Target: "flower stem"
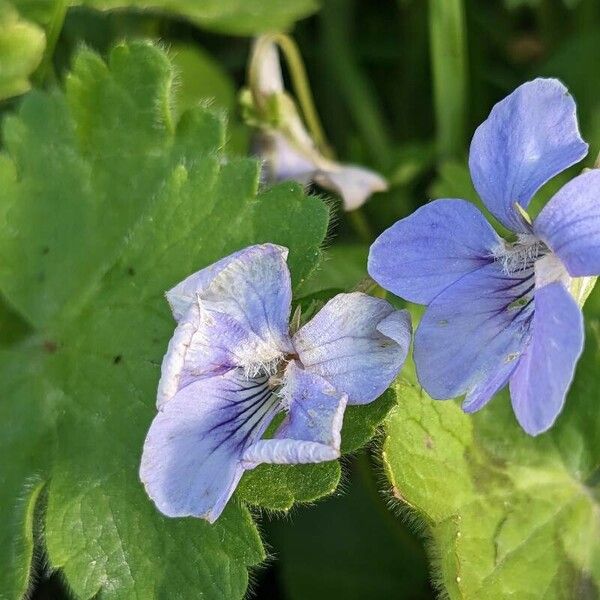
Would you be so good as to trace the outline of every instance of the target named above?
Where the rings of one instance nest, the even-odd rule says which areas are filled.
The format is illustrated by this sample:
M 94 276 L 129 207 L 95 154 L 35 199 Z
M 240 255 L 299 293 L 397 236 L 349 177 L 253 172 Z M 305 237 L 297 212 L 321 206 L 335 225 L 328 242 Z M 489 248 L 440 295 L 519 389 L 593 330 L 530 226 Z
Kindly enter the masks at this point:
M 44 82 L 48 77 L 55 78 L 55 74 L 52 65 L 52 60 L 55 48 L 64 24 L 65 19 L 68 7 L 68 0 L 57 0 L 53 14 L 46 33 L 46 47 L 43 59 L 37 70 L 35 77 L 36 81 L 40 84 Z
M 464 150 L 467 107 L 467 63 L 465 13 L 463 0 L 429 0 L 429 19 L 430 53 L 432 66 L 435 112 L 436 113 L 438 153 L 441 158 L 460 157 Z
M 347 215 L 350 223 L 360 239 L 367 244 L 371 244 L 375 238 L 373 231 L 363 211 L 359 208 L 348 212 Z
M 279 33 L 272 36 L 272 40 L 278 45 L 284 56 L 287 64 L 292 81 L 295 95 L 301 108 L 304 119 L 313 139 L 323 154 L 331 159 L 332 154 L 327 143 L 325 133 L 316 109 L 304 63 L 297 45 L 291 37 L 284 34 Z

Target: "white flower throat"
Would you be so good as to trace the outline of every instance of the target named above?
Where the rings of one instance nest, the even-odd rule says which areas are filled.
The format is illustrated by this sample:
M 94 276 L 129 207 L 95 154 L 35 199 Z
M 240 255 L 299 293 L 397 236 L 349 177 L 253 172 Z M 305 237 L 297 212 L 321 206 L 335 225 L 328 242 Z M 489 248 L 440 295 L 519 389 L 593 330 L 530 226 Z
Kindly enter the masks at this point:
M 562 262 L 548 247 L 543 241 L 531 234 L 519 234 L 516 241 L 511 243 L 502 240 L 492 252 L 492 258 L 501 264 L 503 272 L 508 276 L 513 276 L 528 270 L 532 268 L 531 277 L 535 277 L 535 285 L 537 289 L 554 282 L 561 282 L 569 291 L 581 308 L 596 283 L 596 277 L 571 277 Z
M 532 267 L 536 261 L 551 252 L 546 245 L 540 239 L 533 235 L 529 234 L 519 234 L 516 242 L 507 242 L 503 240 L 493 249 L 492 254 L 493 258 L 501 264 L 503 272 L 508 275 L 513 275 L 524 271 Z

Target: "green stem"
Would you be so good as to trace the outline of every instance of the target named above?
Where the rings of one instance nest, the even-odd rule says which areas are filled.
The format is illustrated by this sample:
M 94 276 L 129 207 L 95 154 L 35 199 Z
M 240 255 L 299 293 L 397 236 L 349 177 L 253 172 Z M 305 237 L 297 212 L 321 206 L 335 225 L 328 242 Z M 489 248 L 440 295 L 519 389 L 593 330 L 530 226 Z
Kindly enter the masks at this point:
M 261 35 L 253 52 L 253 57 L 249 64 L 247 77 L 251 90 L 259 90 L 258 77 L 264 50 L 263 46 L 274 44 L 278 46 L 285 58 L 292 81 L 297 102 L 300 106 L 304 119 L 313 140 L 321 152 L 328 157 L 332 158 L 322 125 L 315 106 L 309 82 L 300 52 L 294 41 L 288 36 L 284 34 Z M 254 100 L 260 107 L 265 108 L 261 105 L 265 99 L 255 93 Z
M 298 47 L 291 37 L 284 34 L 274 34 L 272 37 L 273 41 L 278 45 L 285 58 L 291 78 L 296 98 L 301 108 L 304 119 L 314 141 L 325 156 L 332 157 L 321 122 L 316 109 L 308 78 L 304 64 Z
M 467 108 L 467 64 L 465 14 L 463 0 L 429 0 L 429 21 L 430 47 L 437 131 L 438 152 L 440 157 L 460 157 L 464 150 Z
M 378 109 L 378 103 L 368 80 L 357 65 L 352 48 L 351 36 L 353 17 L 352 2 L 348 0 L 326 0 L 320 14 L 322 33 L 323 54 L 330 66 L 331 84 L 337 86 L 357 128 L 365 141 L 378 167 L 385 168 L 390 161 L 391 143 L 387 132 L 388 128 Z
M 365 243 L 370 244 L 374 241 L 375 237 L 372 229 L 363 211 L 359 208 L 347 213 L 348 218 L 350 223 L 356 232 L 359 238 Z
M 43 59 L 34 77 L 38 84 L 42 84 L 48 77 L 55 77 L 52 65 L 52 60 L 57 43 L 64 24 L 68 7 L 68 0 L 57 0 L 54 11 L 46 32 L 46 47 Z

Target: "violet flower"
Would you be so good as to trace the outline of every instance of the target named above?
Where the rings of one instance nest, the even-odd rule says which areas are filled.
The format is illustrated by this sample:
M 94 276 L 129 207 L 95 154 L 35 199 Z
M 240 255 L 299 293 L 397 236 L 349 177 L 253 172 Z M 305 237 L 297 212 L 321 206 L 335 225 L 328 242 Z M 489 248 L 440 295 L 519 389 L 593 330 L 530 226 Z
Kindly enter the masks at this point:
M 246 119 L 257 130 L 253 142 L 254 153 L 263 160 L 263 180 L 270 182 L 294 180 L 304 185 L 312 182 L 341 196 L 345 211 L 358 209 L 373 193 L 388 190 L 388 184 L 382 176 L 361 166 L 340 163 L 325 157 L 319 149 L 304 125 L 294 101 L 285 91 L 277 46 L 270 36 L 266 35 L 255 40 L 250 66 L 250 89 L 241 97 Z
M 579 134 L 573 98 L 558 80 L 538 79 L 521 86 L 494 107 L 486 121 L 475 131 L 470 150 L 469 164 L 474 186 L 490 212 L 516 236 L 509 242 L 499 237 L 476 207 L 462 199 L 444 199 L 433 201 L 385 231 L 372 246 L 369 259 L 369 274 L 383 287 L 412 302 L 428 306 L 415 334 L 414 355 L 419 381 L 433 398 L 443 399 L 466 395 L 462 408 L 469 413 L 482 408 L 496 392 L 509 383 L 512 405 L 517 419 L 525 431 L 534 436 L 550 428 L 560 412 L 585 340 L 581 307 L 600 272 L 600 170 L 595 169 L 579 175 L 558 191 L 532 223 L 525 210 L 536 191 L 549 179 L 585 157 L 588 147 Z
M 366 404 L 377 398 L 393 381 L 407 355 L 411 332 L 409 316 L 383 300 L 360 293 L 340 294 L 331 299 L 312 319 L 293 334 L 289 328 L 292 292 L 285 248 L 266 243 L 241 250 L 188 277 L 167 294 L 177 325 L 164 359 L 158 390 L 158 413 L 151 426 L 145 442 L 139 475 L 148 493 L 162 513 L 169 516 L 197 516 L 212 522 L 221 514 L 245 470 L 262 463 L 293 464 L 335 460 L 340 454 L 340 433 L 346 404 Z M 286 415 L 271 439 L 261 439 L 272 419 L 281 411 Z

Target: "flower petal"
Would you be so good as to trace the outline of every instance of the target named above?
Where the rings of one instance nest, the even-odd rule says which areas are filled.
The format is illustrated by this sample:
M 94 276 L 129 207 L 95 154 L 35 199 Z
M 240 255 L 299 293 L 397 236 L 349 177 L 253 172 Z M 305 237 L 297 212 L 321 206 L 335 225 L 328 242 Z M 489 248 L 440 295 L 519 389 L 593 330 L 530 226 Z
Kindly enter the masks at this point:
M 240 370 L 233 370 L 223 375 L 194 382 L 179 392 L 154 419 L 145 442 L 139 474 L 148 494 L 162 513 L 168 516 L 197 516 L 212 522 L 219 516 L 236 487 L 243 472 L 241 461 L 244 451 L 261 436 L 279 408 L 279 400 L 273 396 L 265 378 L 248 380 Z
M 473 413 L 483 408 L 496 393 L 506 386 L 518 363 L 519 362 L 517 360 L 502 363 L 497 370 L 493 370 L 487 378 L 483 379 L 468 391 L 462 405 L 462 409 L 467 413 Z
M 263 160 L 262 176 L 266 183 L 272 183 L 293 180 L 305 185 L 309 184 L 315 172 L 316 166 L 312 154 L 303 152 L 288 141 L 284 135 L 278 132 L 258 132 L 253 138 L 253 145 L 252 152 Z
M 286 369 L 284 386 L 282 391 L 290 411 L 272 439 L 257 441 L 246 450 L 243 457 L 246 466 L 251 467 L 261 463 L 289 464 L 306 463 L 313 463 L 333 460 L 340 456 L 341 430 L 347 399 L 345 395 L 338 392 L 324 379 L 299 367 L 295 362 L 291 362 Z
M 493 263 L 465 276 L 434 299 L 427 309 L 415 333 L 414 346 L 414 355 L 419 381 L 431 396 L 437 399 L 448 399 L 464 394 L 471 394 L 469 404 L 474 403 L 473 395 L 481 393 L 483 389 L 493 392 L 496 373 L 502 370 L 504 365 L 516 360 L 524 347 L 529 331 L 529 325 L 533 308 L 531 300 L 534 287 L 533 268 L 511 275 L 505 274 L 498 263 Z M 486 399 L 477 398 L 477 405 Z
M 306 370 L 324 378 L 340 392 L 348 394 L 348 404 L 364 404 L 372 401 L 382 394 L 397 375 L 407 355 L 411 333 L 410 317 L 406 311 L 397 311 L 386 301 L 356 292 L 349 294 L 339 294 L 332 299 L 305 325 L 294 336 L 293 343 L 300 360 Z
M 551 178 L 582 159 L 587 154 L 588 146 L 581 138 L 578 128 L 575 103 L 564 85 L 556 79 L 537 79 L 520 86 L 510 95 L 494 106 L 487 120 L 478 127 L 471 143 L 469 163 L 474 186 L 487 207 L 502 224 L 515 232 L 528 232 L 528 227 L 514 207 L 517 202 L 525 209 L 536 191 Z
M 157 406 L 159 409 L 181 389 L 190 383 L 200 378 L 211 377 L 237 367 L 244 369 L 245 373 L 250 376 L 269 371 L 273 365 L 279 362 L 283 356 L 281 349 L 269 340 L 264 340 L 251 331 L 243 327 L 234 319 L 228 315 L 199 307 L 197 311 L 190 309 L 185 318 L 180 321 L 163 360 L 158 390 Z M 190 318 L 199 315 L 193 324 Z
M 157 408 L 160 409 L 164 403 L 174 397 L 181 387 L 181 378 L 184 368 L 189 347 L 200 320 L 199 305 L 196 303 L 189 308 L 184 316 L 182 316 L 168 345 L 167 351 L 163 358 L 161 366 L 161 375 L 158 386 L 157 395 Z
M 289 322 L 291 307 L 291 280 L 286 261 L 288 252 L 285 248 L 268 244 L 248 248 L 218 273 L 200 296 L 201 308 L 229 315 L 245 329 L 256 334 L 261 339 L 279 347 L 283 352 L 291 349 L 289 338 Z
M 583 349 L 584 333 L 582 313 L 573 298 L 561 283 L 553 283 L 535 291 L 535 311 L 532 328 L 532 338 L 521 359 L 510 382 L 510 389 L 513 408 L 518 421 L 525 431 L 531 435 L 536 435 L 550 428 L 563 407 L 567 391 L 572 381 L 576 364 Z
M 204 292 L 215 276 L 231 262 L 239 258 L 248 248 L 238 251 L 228 256 L 223 258 L 203 269 L 189 276 L 166 293 L 167 299 L 171 307 L 174 318 L 178 321 L 182 319 L 193 304 L 197 304 L 197 298 Z
M 380 235 L 370 249 L 368 268 L 369 274 L 384 288 L 409 301 L 428 305 L 439 293 L 466 274 L 491 262 L 494 247 L 500 243 L 500 239 L 478 209 L 467 201 L 455 199 L 440 199 L 423 206 L 410 216 L 399 221 Z
M 243 328 L 254 333 L 263 340 L 272 342 L 283 350 L 289 350 L 288 325 L 291 307 L 291 281 L 286 261 L 288 253 L 288 249 L 271 244 L 263 244 L 248 247 L 189 277 L 167 293 L 167 297 L 173 308 L 175 316 L 182 315 L 188 310 L 195 298 L 199 298 L 202 307 L 214 311 L 226 314 L 236 320 Z
M 553 196 L 534 222 L 534 231 L 552 250 L 562 261 L 572 277 L 600 275 L 600 170 L 593 169 L 574 178 Z
M 261 367 L 268 367 L 292 349 L 288 331 L 288 323 L 291 301 L 291 284 L 286 262 L 287 250 L 276 245 L 266 244 L 244 249 L 189 277 L 168 293 L 175 315 L 179 322 L 162 363 L 157 402 L 159 409 L 188 383 L 200 377 L 211 376 L 235 367 L 242 367 L 251 375 Z
M 262 36 L 254 41 L 251 60 L 256 68 L 256 88 L 254 92 L 259 95 L 267 97 L 284 91 L 283 79 L 279 54 L 278 46 L 266 36 Z
M 321 163 L 321 169 L 314 174 L 313 180 L 319 185 L 340 195 L 343 201 L 344 211 L 352 211 L 363 205 L 372 194 L 388 190 L 388 183 L 382 176 L 368 169 L 353 165 L 342 165 L 328 161 L 329 165 Z

